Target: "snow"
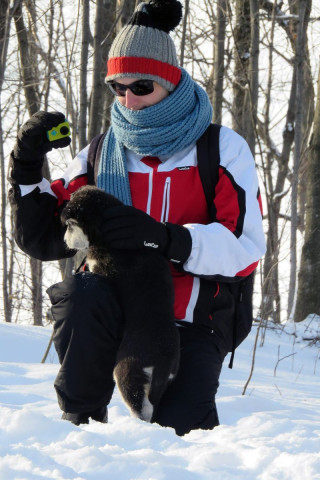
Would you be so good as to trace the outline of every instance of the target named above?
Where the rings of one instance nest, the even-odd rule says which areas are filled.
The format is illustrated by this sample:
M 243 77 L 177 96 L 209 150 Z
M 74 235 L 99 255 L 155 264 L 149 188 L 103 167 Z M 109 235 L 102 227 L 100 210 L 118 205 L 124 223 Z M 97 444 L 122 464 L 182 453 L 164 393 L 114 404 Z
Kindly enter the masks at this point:
M 221 425 L 212 431 L 195 431 L 183 437 L 177 437 L 172 429 L 146 423 L 131 417 L 116 391 L 109 408 L 109 424 L 92 423 L 78 427 L 62 420 L 52 383 L 59 368 L 55 353 L 51 351 L 45 365 L 40 363 L 51 335 L 51 327 L 37 327 L 0 323 L 0 480 L 116 480 L 235 480 L 320 480 L 320 431 L 319 344 L 310 345 L 304 340 L 305 330 L 309 332 L 311 319 L 307 318 L 302 324 L 260 332 L 253 375 L 244 396 L 242 392 L 249 375 L 257 326 L 237 350 L 233 371 L 227 368 L 227 358 L 221 377 L 217 401 Z M 312 317 L 314 332 L 319 332 L 320 317 Z M 260 347 L 261 333 L 265 334 L 264 345 Z

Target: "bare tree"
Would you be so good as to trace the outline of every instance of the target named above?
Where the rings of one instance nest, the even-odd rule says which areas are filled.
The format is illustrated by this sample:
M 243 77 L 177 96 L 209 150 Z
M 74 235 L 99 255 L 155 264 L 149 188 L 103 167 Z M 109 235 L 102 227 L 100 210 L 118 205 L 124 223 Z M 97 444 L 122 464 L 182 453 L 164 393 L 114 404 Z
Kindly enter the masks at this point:
M 319 167 L 320 149 L 320 70 L 319 68 L 317 101 L 314 118 L 313 129 L 308 156 L 309 161 L 307 198 L 305 239 L 302 251 L 298 285 L 297 300 L 295 311 L 294 320 L 299 322 L 305 319 L 308 314 L 315 314 L 320 315 L 320 297 L 319 293 L 320 265 L 320 218 L 319 214 L 320 206 L 320 171 Z
M 267 244 L 267 250 L 264 263 L 264 279 L 262 293 L 261 317 L 264 319 L 272 318 L 276 323 L 280 323 L 280 299 L 278 275 L 279 241 L 278 221 L 279 213 L 280 202 L 275 201 L 273 177 L 273 162 L 276 152 L 270 146 L 271 142 L 270 133 L 270 125 L 271 121 L 270 117 L 271 99 L 271 95 L 273 87 L 273 57 L 274 53 L 273 49 L 276 23 L 275 21 L 276 9 L 276 4 L 272 10 L 272 19 L 270 31 L 270 41 L 268 50 L 268 78 L 265 93 L 264 121 L 259 131 L 268 147 L 265 160 L 266 164 L 264 169 L 266 198 L 267 202 L 268 227 Z M 290 150 L 289 148 L 287 162 L 289 159 Z
M 296 54 L 295 58 L 296 74 L 296 89 L 297 87 L 296 97 L 295 132 L 294 142 L 295 140 L 294 159 L 292 178 L 291 211 L 291 227 L 290 250 L 290 277 L 288 303 L 288 318 L 290 315 L 293 307 L 296 288 L 297 262 L 297 232 L 299 224 L 298 217 L 298 184 L 300 161 L 302 150 L 302 133 L 303 114 L 302 105 L 304 105 L 304 65 L 305 55 L 306 33 L 308 21 L 310 14 L 310 1 L 306 0 L 299 0 L 299 20 L 296 44 Z
M 1 234 L 2 256 L 3 270 L 2 281 L 2 285 L 4 312 L 4 317 L 6 322 L 11 322 L 12 318 L 12 303 L 11 299 L 12 283 L 12 271 L 10 271 L 8 261 L 8 253 L 6 219 L 6 207 L 7 201 L 5 179 L 6 178 L 5 165 L 3 127 L 2 96 L 2 92 L 4 77 L 6 66 L 8 46 L 10 30 L 10 25 L 12 17 L 12 11 L 9 10 L 9 1 L 2 1 L 0 7 L 0 164 L 1 186 Z
M 225 40 L 226 34 L 227 12 L 227 4 L 226 0 L 218 0 L 217 3 L 216 26 L 216 33 L 214 47 L 214 62 L 212 79 L 213 81 L 213 91 L 211 96 L 213 108 L 213 119 L 215 123 L 221 124 L 222 122 L 223 89 L 225 69 Z
M 236 0 L 235 5 L 235 25 L 233 30 L 234 50 L 234 66 L 233 89 L 233 105 L 232 109 L 233 115 L 233 128 L 246 139 L 247 127 L 251 115 L 249 101 L 249 65 L 251 37 L 250 32 L 250 5 L 249 0 Z M 229 4 L 229 10 L 231 14 L 232 12 Z
M 112 30 L 114 25 L 115 15 L 115 0 L 97 0 L 96 6 L 95 21 L 94 44 L 93 71 L 92 90 L 90 104 L 90 112 L 88 134 L 89 141 L 96 135 L 100 133 L 105 126 L 105 121 L 107 105 L 105 101 L 106 97 L 106 88 L 104 82 L 106 75 L 106 71 L 107 57 L 112 38 Z
M 250 0 L 250 47 L 249 70 L 249 92 L 250 112 L 251 114 L 247 124 L 249 124 L 246 138 L 254 156 L 255 154 L 255 148 L 257 131 L 256 130 L 258 103 L 259 81 L 259 39 L 260 35 L 259 16 L 259 0 Z
M 185 3 L 182 25 L 182 34 L 181 38 L 180 55 L 180 64 L 183 68 L 184 61 L 184 57 L 186 38 L 187 23 L 189 11 L 189 0 L 186 0 Z
M 89 0 L 83 0 L 82 5 L 82 38 L 81 53 L 80 76 L 80 101 L 79 124 L 79 148 L 82 149 L 87 145 L 87 124 L 88 102 L 88 89 L 87 85 L 88 65 L 88 59 L 90 39 L 91 35 L 90 28 L 90 4 Z
M 137 2 L 134 0 L 117 0 L 116 5 L 117 13 L 117 17 L 119 14 L 119 20 L 117 23 L 116 27 L 116 31 L 119 32 L 128 22 L 136 6 L 136 5 L 141 2 Z
M 14 13 L 14 18 L 15 24 L 19 47 L 22 76 L 26 103 L 29 114 L 31 115 L 38 111 L 40 107 L 40 102 L 38 88 L 39 81 L 36 73 L 37 67 L 36 69 L 37 62 L 35 61 L 34 52 L 30 47 L 31 43 L 29 42 L 28 33 L 24 21 L 21 2 Z M 34 325 L 42 325 L 42 263 L 34 258 L 30 258 L 32 281 L 32 293 L 33 311 Z
M 299 6 L 297 2 L 291 2 L 289 18 L 281 10 L 282 3 L 262 1 L 261 6 L 268 14 L 267 20 L 272 20 L 269 48 L 269 73 L 268 87 L 266 91 L 266 104 L 264 122 L 258 122 L 260 136 L 267 148 L 265 156 L 264 175 L 266 179 L 266 194 L 268 222 L 267 247 L 264 263 L 264 277 L 261 309 L 265 318 L 272 318 L 276 321 L 280 322 L 279 263 L 279 255 L 281 247 L 283 227 L 279 228 L 279 223 L 281 219 L 281 206 L 288 195 L 290 189 L 284 185 L 289 182 L 294 186 L 295 210 L 293 214 L 295 227 L 294 232 L 301 227 L 302 217 L 297 214 L 298 196 L 298 181 L 301 177 L 296 164 L 294 173 L 290 168 L 290 163 L 292 156 L 292 148 L 295 141 L 297 125 L 296 120 L 297 106 L 299 106 L 301 114 L 299 123 L 300 127 L 300 147 L 296 147 L 296 160 L 299 161 L 311 125 L 310 120 L 313 110 L 313 89 L 311 75 L 309 51 L 308 52 L 306 30 L 308 23 L 309 14 L 305 17 L 305 21 L 301 23 L 304 33 L 303 57 L 304 61 L 303 76 L 299 76 L 300 87 L 297 86 L 298 79 L 297 72 L 297 45 L 299 18 Z M 285 125 L 282 133 L 283 141 L 281 150 L 277 147 L 275 142 L 272 138 L 269 113 L 272 103 L 271 94 L 274 90 L 273 68 L 274 56 L 279 57 L 279 52 L 275 45 L 274 34 L 276 26 L 284 31 L 294 56 L 294 63 L 288 51 L 288 57 L 284 57 L 287 63 L 287 72 L 291 71 L 290 91 L 285 118 Z M 300 93 L 303 83 L 308 92 L 303 103 Z M 296 246 L 295 233 L 291 230 L 292 234 L 291 238 L 292 246 L 295 252 Z M 296 265 L 291 268 L 292 279 L 296 272 Z M 295 287 L 292 283 L 292 294 L 290 299 L 292 303 Z M 289 214 L 286 220 L 291 222 L 292 218 Z M 307 13 L 311 4 L 307 5 Z M 292 230 L 294 225 L 290 224 Z M 301 196 L 301 205 L 303 201 Z

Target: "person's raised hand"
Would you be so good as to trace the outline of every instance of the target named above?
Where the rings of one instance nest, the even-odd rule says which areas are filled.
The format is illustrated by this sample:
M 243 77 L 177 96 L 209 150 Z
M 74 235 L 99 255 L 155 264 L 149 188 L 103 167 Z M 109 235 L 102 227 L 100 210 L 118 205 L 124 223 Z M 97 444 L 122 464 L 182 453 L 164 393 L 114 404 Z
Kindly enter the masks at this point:
M 59 148 L 68 146 L 71 141 L 69 136 L 50 142 L 47 136 L 47 131 L 65 121 L 65 115 L 60 112 L 49 112 L 39 111 L 30 117 L 22 126 L 19 130 L 17 135 L 17 139 L 11 154 L 11 161 L 13 170 L 11 175 L 18 183 L 25 184 L 37 183 L 41 181 L 42 177 L 41 171 L 44 159 L 44 155 L 54 148 Z

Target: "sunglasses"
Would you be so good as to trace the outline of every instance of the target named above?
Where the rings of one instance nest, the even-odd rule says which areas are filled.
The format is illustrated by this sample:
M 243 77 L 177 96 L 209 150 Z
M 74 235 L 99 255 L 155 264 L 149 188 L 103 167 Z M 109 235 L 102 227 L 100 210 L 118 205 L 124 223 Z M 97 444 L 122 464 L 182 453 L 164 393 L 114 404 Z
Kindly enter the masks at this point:
M 108 82 L 108 85 L 113 95 L 118 96 L 124 97 L 128 88 L 134 95 L 139 96 L 144 96 L 150 94 L 154 91 L 154 85 L 153 80 L 144 79 L 146 80 L 138 80 L 128 85 L 121 84 L 115 81 Z

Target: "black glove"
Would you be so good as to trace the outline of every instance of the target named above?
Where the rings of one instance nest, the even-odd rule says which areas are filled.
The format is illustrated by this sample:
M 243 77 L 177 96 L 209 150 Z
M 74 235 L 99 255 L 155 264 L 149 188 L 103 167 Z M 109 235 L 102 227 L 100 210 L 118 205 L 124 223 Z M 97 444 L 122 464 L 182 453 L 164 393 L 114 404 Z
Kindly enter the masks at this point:
M 155 220 L 150 216 L 144 212 L 131 206 L 119 205 L 121 206 L 110 207 L 104 214 L 102 227 L 101 225 L 103 237 L 108 245 L 114 248 L 125 249 L 137 249 L 144 248 L 153 249 L 163 253 L 168 259 L 178 264 L 185 262 L 190 255 L 192 243 L 190 232 L 185 227 L 168 223 L 162 223 Z
M 11 155 L 10 161 L 12 169 L 10 177 L 18 183 L 27 185 L 30 184 L 39 183 L 42 179 L 42 168 L 45 154 L 52 150 L 52 148 L 59 148 L 68 146 L 71 141 L 70 137 L 65 137 L 61 139 L 50 142 L 47 137 L 46 132 L 61 123 L 65 121 L 65 115 L 60 112 L 49 112 L 39 111 L 32 116 L 20 129 L 17 135 L 17 140 Z

